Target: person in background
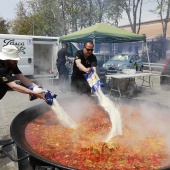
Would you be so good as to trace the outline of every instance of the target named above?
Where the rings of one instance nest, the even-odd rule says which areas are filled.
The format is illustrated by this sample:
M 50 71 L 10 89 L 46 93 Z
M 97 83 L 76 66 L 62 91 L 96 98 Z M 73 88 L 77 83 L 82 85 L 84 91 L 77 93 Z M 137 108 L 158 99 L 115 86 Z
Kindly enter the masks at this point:
M 14 90 L 20 93 L 22 93 L 36 96 L 38 98 L 42 99 L 46 101 L 43 94 L 45 93 L 43 92 L 35 92 L 31 90 L 28 89 L 30 88 L 25 88 L 31 86 L 38 86 L 24 76 L 17 66 L 18 60 L 20 60 L 20 58 L 18 54 L 18 49 L 13 45 L 7 45 L 2 48 L 2 52 L 0 52 L 0 100 L 4 97 L 9 88 L 9 87 Z M 27 86 L 25 87 L 21 85 L 17 84 L 16 84 L 13 76 L 11 75 L 14 74 L 17 79 L 20 80 L 23 85 Z M 0 134 L 0 145 L 3 144 L 2 136 Z M 3 155 L 1 149 L 0 151 L 0 157 Z M 17 100 L 16 102 L 18 102 Z
M 58 51 L 57 58 L 58 56 L 56 63 L 57 61 L 57 67 L 59 74 L 59 91 L 60 93 L 64 93 L 64 86 L 68 77 L 69 72 L 65 64 L 66 64 L 66 61 L 73 62 L 69 59 L 67 49 L 68 48 L 68 44 L 63 44 L 63 47 Z
M 78 50 L 75 55 L 74 58 L 75 56 L 73 67 L 73 72 L 71 78 L 71 83 L 72 91 L 76 92 L 80 94 L 87 94 L 89 97 L 91 94 L 91 88 L 88 83 L 86 79 L 84 78 L 83 74 L 88 73 L 88 75 L 91 71 L 91 67 L 93 67 L 96 72 L 97 62 L 97 60 L 95 55 L 93 54 L 94 46 L 93 42 L 91 41 L 86 41 L 84 44 L 83 50 Z

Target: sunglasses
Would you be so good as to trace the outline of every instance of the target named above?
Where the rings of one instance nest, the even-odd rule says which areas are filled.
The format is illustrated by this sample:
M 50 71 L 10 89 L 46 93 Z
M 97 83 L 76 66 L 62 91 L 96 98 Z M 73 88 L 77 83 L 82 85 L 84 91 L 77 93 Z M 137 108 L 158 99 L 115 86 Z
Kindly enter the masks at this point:
M 89 49 L 85 47 L 85 49 L 89 52 L 93 52 L 94 49 Z

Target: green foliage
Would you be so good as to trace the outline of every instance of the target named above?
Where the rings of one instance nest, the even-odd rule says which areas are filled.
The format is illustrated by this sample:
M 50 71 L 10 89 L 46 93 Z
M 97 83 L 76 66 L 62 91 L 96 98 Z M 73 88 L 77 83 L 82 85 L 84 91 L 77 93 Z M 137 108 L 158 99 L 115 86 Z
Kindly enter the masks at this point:
M 107 0 L 106 4 L 107 3 L 106 7 L 107 5 L 106 11 L 106 15 L 105 19 L 109 21 L 108 22 L 114 25 L 117 25 L 118 27 L 118 22 L 121 17 L 122 19 L 123 8 L 124 4 L 122 0 L 117 1 L 117 0 L 114 1 L 114 2 L 111 0 Z
M 22 1 L 17 4 L 16 17 L 12 23 L 12 32 L 16 34 L 25 34 L 55 36 L 59 36 L 67 34 L 98 23 L 103 22 L 119 26 L 119 21 L 122 17 L 122 13 L 126 12 L 132 32 L 136 33 L 140 33 L 140 25 L 141 21 L 142 5 L 144 0 L 109 0 L 28 0 L 26 1 Z M 152 11 L 157 13 L 159 15 L 161 10 L 165 14 L 167 14 L 166 20 L 163 23 L 163 35 L 166 36 L 167 22 L 169 22 L 169 14 L 168 12 L 170 8 L 170 0 L 157 0 L 158 6 Z
M 151 10 L 150 11 L 158 15 L 159 16 L 162 23 L 162 28 L 163 36 L 166 37 L 167 27 L 168 23 L 170 20 L 170 0 L 157 0 L 157 5 L 155 9 Z
M 27 12 L 24 6 L 24 3 L 23 2 L 19 2 L 17 6 L 17 13 L 16 11 L 17 18 L 13 20 L 12 25 L 12 33 L 16 34 L 25 35 L 31 35 L 32 33 L 32 23 L 31 16 L 27 15 Z
M 7 21 L 5 20 L 1 17 L 0 18 L 0 33 L 3 34 L 8 34 L 9 23 L 5 22 Z
M 12 23 L 12 32 L 16 34 L 27 34 L 38 35 L 59 36 L 70 33 L 89 26 L 93 25 L 98 22 L 117 23 L 119 17 L 121 16 L 120 3 L 117 2 L 117 0 L 60 0 L 29 0 L 25 3 L 21 2 L 17 4 L 17 8 L 16 17 Z

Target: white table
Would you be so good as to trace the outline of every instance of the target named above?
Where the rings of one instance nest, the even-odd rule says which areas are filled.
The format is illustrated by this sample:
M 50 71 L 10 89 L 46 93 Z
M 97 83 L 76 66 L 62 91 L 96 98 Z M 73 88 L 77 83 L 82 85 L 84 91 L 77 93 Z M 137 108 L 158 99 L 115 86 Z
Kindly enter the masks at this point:
M 109 95 L 111 95 L 111 91 L 115 91 L 119 93 L 119 94 L 121 98 L 122 93 L 121 95 L 120 84 L 123 82 L 128 79 L 128 82 L 127 87 L 132 78 L 138 78 L 142 80 L 142 84 L 140 86 L 141 89 L 143 86 L 148 87 L 152 89 L 153 89 L 153 84 L 150 78 L 152 76 L 156 74 L 149 73 L 137 72 L 134 74 L 128 74 L 118 73 L 114 74 L 106 75 L 106 78 L 109 78 L 109 82 L 111 83 L 111 87 L 110 90 Z M 120 81 L 120 79 L 123 81 L 118 82 L 116 89 L 114 86 L 113 88 L 113 82 L 114 84 L 113 80 L 115 79 L 119 79 Z M 148 77 L 148 80 L 145 79 L 145 77 Z M 137 88 L 137 85 L 135 82 L 136 86 Z

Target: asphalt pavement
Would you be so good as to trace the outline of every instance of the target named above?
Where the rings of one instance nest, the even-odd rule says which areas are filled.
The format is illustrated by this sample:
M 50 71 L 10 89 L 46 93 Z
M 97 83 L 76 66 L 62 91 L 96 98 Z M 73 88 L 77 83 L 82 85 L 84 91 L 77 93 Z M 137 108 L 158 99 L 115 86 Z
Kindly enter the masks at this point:
M 3 139 L 7 139 L 10 135 L 10 124 L 17 114 L 26 109 L 34 105 L 41 103 L 45 102 L 44 101 L 39 99 L 33 101 L 29 101 L 29 96 L 24 94 L 19 93 L 11 90 L 10 89 L 2 100 L 0 100 L 0 139 L 5 138 Z M 139 88 L 138 92 L 133 96 L 129 97 L 133 100 L 139 100 L 151 102 L 156 102 L 161 104 L 162 105 L 169 106 L 170 100 L 170 91 L 165 91 L 161 89 L 160 84 L 160 77 L 159 72 L 158 74 L 151 77 L 151 81 L 153 85 L 152 89 L 146 87 L 142 87 L 142 89 Z M 7 157 L 3 158 L 0 158 L 0 169 L 3 170 L 18 170 L 18 168 L 17 164 L 12 161 Z M 45 88 L 46 87 L 48 86 L 49 90 L 50 90 L 58 95 L 57 98 L 60 99 L 69 98 L 71 99 L 73 95 L 69 90 L 69 87 L 67 92 L 61 94 L 58 91 L 57 83 L 55 81 L 53 85 L 49 84 L 51 85 L 46 84 Z M 138 87 L 140 87 L 141 83 L 141 80 L 135 79 L 136 82 Z M 110 98 L 114 100 L 116 98 L 113 96 L 109 96 Z M 128 96 L 123 96 L 124 99 Z M 106 91 L 106 96 L 108 93 L 108 91 Z M 15 153 L 13 153 L 14 155 L 15 157 Z

